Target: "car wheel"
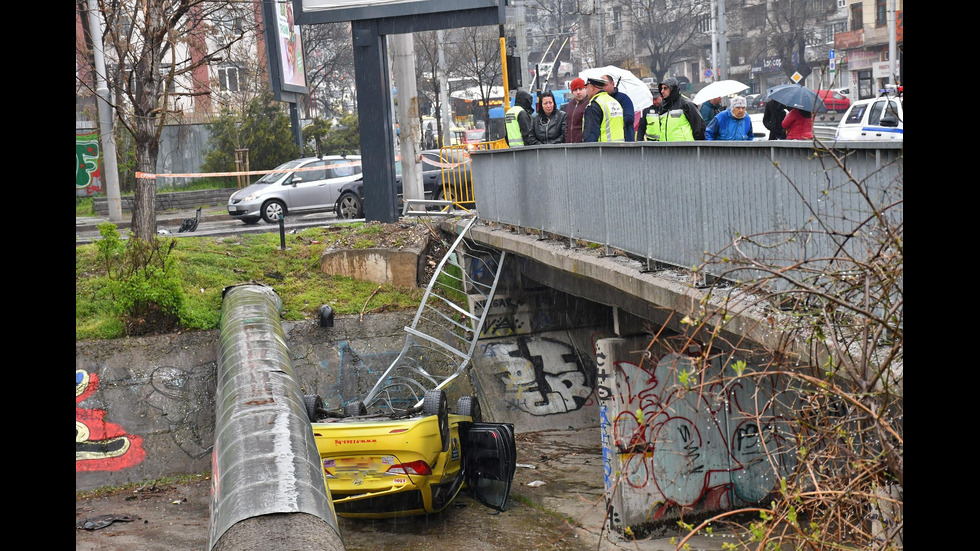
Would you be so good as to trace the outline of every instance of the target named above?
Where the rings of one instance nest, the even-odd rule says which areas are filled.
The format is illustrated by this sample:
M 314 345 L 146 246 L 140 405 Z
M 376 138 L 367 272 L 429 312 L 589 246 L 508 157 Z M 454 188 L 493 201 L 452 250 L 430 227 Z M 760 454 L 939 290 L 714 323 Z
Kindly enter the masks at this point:
M 319 411 L 324 409 L 322 398 L 317 395 L 304 395 L 304 401 L 308 417 L 311 422 L 316 422 L 319 418 Z
M 365 415 L 367 413 L 365 404 L 361 401 L 354 401 L 349 403 L 345 404 L 344 408 L 344 412 L 345 416 L 350 417 L 355 417 Z
M 463 396 L 458 399 L 456 413 L 459 415 L 470 416 L 474 422 L 482 422 L 482 412 L 478 401 L 475 396 Z
M 344 192 L 338 200 L 336 209 L 338 218 L 347 219 L 351 219 L 364 218 L 363 207 L 361 199 L 354 192 Z
M 437 415 L 441 443 L 443 453 L 449 449 L 449 432 L 448 409 L 448 401 L 445 392 L 440 389 L 426 391 L 423 401 L 423 415 L 428 416 Z
M 286 207 L 280 200 L 271 200 L 262 206 L 262 218 L 268 223 L 273 224 L 278 222 L 286 213 Z
M 250 217 L 248 218 L 241 218 L 242 222 L 246 225 L 252 225 L 257 224 L 260 220 L 262 218 L 256 218 Z

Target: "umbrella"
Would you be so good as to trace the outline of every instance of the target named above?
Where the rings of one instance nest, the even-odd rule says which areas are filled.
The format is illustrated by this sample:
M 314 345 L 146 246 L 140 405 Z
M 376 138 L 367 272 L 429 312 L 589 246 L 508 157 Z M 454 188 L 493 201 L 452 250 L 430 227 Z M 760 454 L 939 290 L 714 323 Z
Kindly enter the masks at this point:
M 767 98 L 774 100 L 790 108 L 795 108 L 806 111 L 814 112 L 820 101 L 815 92 L 798 84 L 786 84 L 769 88 L 766 93 Z
M 714 98 L 727 96 L 735 94 L 749 88 L 749 86 L 738 81 L 734 80 L 722 80 L 708 84 L 697 93 L 692 100 L 694 104 L 701 105 L 706 101 Z
M 597 68 L 587 69 L 580 73 L 579 77 L 584 79 L 593 78 L 603 78 L 603 75 L 609 75 L 614 78 L 614 82 L 620 91 L 626 93 L 629 97 L 633 104 L 635 111 L 640 111 L 653 104 L 652 94 L 648 86 L 639 78 L 629 71 L 615 66 L 606 66 Z

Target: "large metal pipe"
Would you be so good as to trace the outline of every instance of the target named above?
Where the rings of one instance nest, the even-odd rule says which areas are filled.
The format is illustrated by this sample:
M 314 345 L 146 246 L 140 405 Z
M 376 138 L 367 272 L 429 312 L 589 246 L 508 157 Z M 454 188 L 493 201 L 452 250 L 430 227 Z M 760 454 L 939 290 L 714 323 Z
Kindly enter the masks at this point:
M 212 497 L 209 526 L 209 550 L 226 551 L 307 549 L 340 550 L 344 548 L 301 389 L 295 377 L 280 320 L 281 300 L 271 288 L 256 284 L 228 287 L 224 292 L 217 364 L 215 439 L 212 460 Z

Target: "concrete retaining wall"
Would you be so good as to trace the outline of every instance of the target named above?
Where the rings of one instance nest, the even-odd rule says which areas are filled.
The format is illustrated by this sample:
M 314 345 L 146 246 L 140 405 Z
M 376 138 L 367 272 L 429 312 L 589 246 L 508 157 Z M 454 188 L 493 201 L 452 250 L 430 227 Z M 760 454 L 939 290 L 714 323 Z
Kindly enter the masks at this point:
M 191 209 L 203 206 L 226 205 L 229 198 L 238 188 L 224 188 L 181 192 L 161 193 L 156 193 L 156 211 Z M 108 215 L 108 200 L 106 196 L 93 197 L 93 209 L 96 214 Z M 120 198 L 122 210 L 131 212 L 134 198 L 131 194 Z

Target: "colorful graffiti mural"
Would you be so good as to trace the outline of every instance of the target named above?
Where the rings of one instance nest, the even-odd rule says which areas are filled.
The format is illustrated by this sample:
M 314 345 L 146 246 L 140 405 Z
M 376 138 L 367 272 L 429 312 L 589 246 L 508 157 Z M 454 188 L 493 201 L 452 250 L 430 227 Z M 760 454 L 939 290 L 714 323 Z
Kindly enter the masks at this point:
M 103 185 L 100 167 L 100 151 L 98 134 L 93 132 L 89 134 L 76 134 L 76 192 L 83 189 L 87 195 L 103 191 Z
M 776 488 L 781 477 L 795 468 L 794 434 L 782 412 L 789 411 L 791 397 L 773 376 L 755 378 L 752 386 L 746 383 L 700 388 L 697 383 L 709 373 L 719 374 L 726 366 L 720 356 L 701 363 L 698 347 L 679 353 L 664 350 L 657 354 L 648 354 L 649 361 L 635 361 L 638 355 L 627 351 L 644 350 L 638 341 L 625 346 L 622 338 L 597 342 L 596 352 L 604 445 L 612 451 L 604 454 L 606 484 L 611 510 L 610 527 L 620 531 L 632 525 L 679 517 L 682 513 L 717 512 L 762 500 Z
M 84 370 L 76 370 L 76 471 L 116 471 L 136 465 L 144 460 L 145 454 L 140 436 L 127 434 L 121 426 L 105 422 L 105 410 L 79 408 L 79 404 L 91 396 L 98 387 L 98 375 Z

